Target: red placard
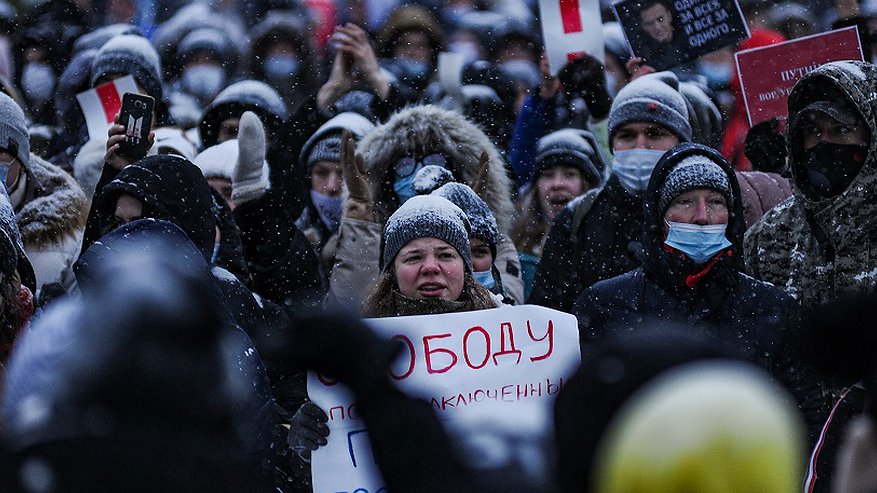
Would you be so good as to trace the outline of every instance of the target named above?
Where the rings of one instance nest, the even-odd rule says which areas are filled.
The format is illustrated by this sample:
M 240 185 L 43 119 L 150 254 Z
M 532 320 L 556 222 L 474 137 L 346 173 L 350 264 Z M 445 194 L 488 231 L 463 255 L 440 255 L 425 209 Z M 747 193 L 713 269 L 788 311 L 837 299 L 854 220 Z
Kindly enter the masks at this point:
M 799 79 L 822 64 L 833 61 L 850 60 L 864 60 L 857 29 L 853 26 L 763 47 L 737 52 L 735 56 L 741 86 L 750 126 L 774 117 L 785 119 L 787 115 L 787 99 L 792 89 Z

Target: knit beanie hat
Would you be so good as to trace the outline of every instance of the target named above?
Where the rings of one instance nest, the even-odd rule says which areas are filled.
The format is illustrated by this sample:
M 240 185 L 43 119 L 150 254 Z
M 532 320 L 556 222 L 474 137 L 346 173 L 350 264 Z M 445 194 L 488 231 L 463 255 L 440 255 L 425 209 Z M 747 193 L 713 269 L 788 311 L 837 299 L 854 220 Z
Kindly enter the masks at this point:
M 478 196 L 469 186 L 461 183 L 453 182 L 442 185 L 431 194 L 447 199 L 461 209 L 468 217 L 471 227 L 471 236 L 485 242 L 489 245 L 494 256 L 496 256 L 496 248 L 499 236 L 498 228 L 496 220 L 485 201 Z
M 305 165 L 309 173 L 314 163 L 322 160 L 334 162 L 340 162 L 341 135 L 344 130 L 348 130 L 357 142 L 375 127 L 374 121 L 359 113 L 348 111 L 336 115 L 321 126 L 308 140 L 303 147 L 299 158 L 301 163 Z
M 658 72 L 639 77 L 622 88 L 611 105 L 608 125 L 609 141 L 612 142 L 616 131 L 623 125 L 633 122 L 645 122 L 659 124 L 676 135 L 684 142 L 691 142 L 692 133 L 686 101 L 679 91 L 679 81 L 673 72 Z
M 131 75 L 140 86 L 151 96 L 157 100 L 162 100 L 162 84 L 160 63 L 158 54 L 150 42 L 144 37 L 131 34 L 125 34 L 113 37 L 99 50 L 92 65 L 91 85 L 95 86 L 97 81 L 106 75 L 115 74 Z
M 564 128 L 548 134 L 538 140 L 536 147 L 536 154 L 532 176 L 532 181 L 536 179 L 542 171 L 556 165 L 560 165 L 572 167 L 581 171 L 584 179 L 594 187 L 603 184 L 605 167 L 595 147 L 596 142 L 592 134 L 584 130 L 572 128 Z
M 399 251 L 410 242 L 416 239 L 430 237 L 442 240 L 454 247 L 463 259 L 467 271 L 472 272 L 471 255 L 469 237 L 471 229 L 470 223 L 463 211 L 445 198 L 433 195 L 420 195 L 413 197 L 401 205 L 389 218 L 384 229 L 384 250 L 382 258 L 382 268 L 385 269 L 392 264 Z
M 16 156 L 26 169 L 29 165 L 30 149 L 26 118 L 22 109 L 15 101 L 4 93 L 0 93 L 0 148 L 4 149 Z
M 732 204 L 733 196 L 728 176 L 719 165 L 703 155 L 693 155 L 684 159 L 669 172 L 660 191 L 659 207 L 662 212 L 666 210 L 674 198 L 683 193 L 696 189 L 711 189 L 724 194 L 729 210 Z
M 326 136 L 314 143 L 306 160 L 306 167 L 310 170 L 316 162 L 320 161 L 339 162 L 340 158 L 341 137 L 339 133 L 334 133 Z

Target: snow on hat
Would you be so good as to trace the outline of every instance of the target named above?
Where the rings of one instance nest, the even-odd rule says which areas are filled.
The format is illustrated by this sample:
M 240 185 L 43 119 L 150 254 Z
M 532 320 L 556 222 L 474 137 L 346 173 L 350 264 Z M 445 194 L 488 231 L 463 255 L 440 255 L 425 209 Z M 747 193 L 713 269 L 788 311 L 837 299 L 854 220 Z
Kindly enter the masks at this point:
M 471 236 L 486 242 L 490 246 L 492 253 L 496 257 L 496 248 L 499 236 L 498 228 L 496 220 L 486 203 L 467 185 L 455 182 L 451 182 L 443 185 L 432 192 L 431 194 L 445 198 L 461 209 L 468 217 L 471 227 Z
M 432 164 L 433 165 L 427 165 L 420 169 L 415 175 L 412 181 L 412 186 L 416 194 L 421 195 L 429 194 L 443 185 L 456 181 L 451 171 L 444 167 Z
M 145 37 L 131 34 L 122 34 L 114 37 L 101 47 L 92 63 L 91 85 L 95 86 L 98 80 L 105 76 L 113 74 L 131 75 L 140 86 L 151 96 L 157 100 L 162 99 L 162 91 L 161 68 L 158 54 L 155 49 Z
M 672 200 L 681 194 L 696 189 L 711 189 L 721 193 L 725 196 L 729 209 L 732 203 L 733 196 L 728 176 L 721 167 L 706 156 L 698 154 L 687 157 L 674 167 L 667 176 L 661 189 L 659 205 L 661 211 L 666 211 Z
M 200 169 L 205 178 L 219 177 L 232 180 L 232 175 L 238 159 L 239 148 L 237 139 L 231 139 L 222 143 L 209 147 L 197 155 L 193 162 Z
M 536 145 L 536 154 L 532 176 L 532 180 L 536 180 L 541 172 L 552 166 L 561 165 L 572 167 L 581 171 L 584 179 L 592 185 L 599 185 L 603 183 L 605 166 L 595 147 L 596 142 L 592 134 L 584 130 L 572 128 L 566 128 L 552 132 L 540 138 Z
M 29 166 L 30 149 L 26 118 L 22 109 L 14 100 L 4 93 L 0 93 L 0 148 L 7 150 L 9 153 L 15 155 L 26 168 Z
M 308 173 L 316 161 L 340 162 L 341 133 L 345 130 L 350 131 L 355 141 L 359 141 L 376 126 L 371 120 L 356 112 L 344 112 L 335 116 L 322 125 L 308 140 L 303 147 L 300 156 L 300 162 L 305 163 Z
M 609 141 L 612 142 L 616 131 L 623 125 L 633 122 L 645 122 L 659 124 L 676 135 L 684 142 L 691 142 L 692 133 L 686 101 L 679 91 L 679 81 L 673 72 L 658 72 L 639 77 L 622 88 L 611 105 L 608 125 Z
M 651 384 L 635 394 L 614 419 L 603 438 L 594 477 L 593 491 L 616 493 L 641 490 L 644 484 L 651 493 L 737 491 L 757 491 L 765 493 L 792 493 L 799 490 L 798 483 L 801 472 L 803 439 L 803 427 L 797 410 L 788 403 L 792 398 L 762 371 L 743 363 L 715 362 L 689 364 L 661 375 Z
M 399 251 L 407 244 L 415 239 L 431 237 L 444 241 L 454 247 L 463 259 L 468 272 L 472 272 L 472 267 L 469 235 L 471 228 L 469 220 L 461 209 L 443 197 L 432 195 L 421 195 L 413 197 L 402 204 L 389 218 L 384 229 L 384 250 L 382 259 L 383 269 L 391 265 Z
M 230 58 L 232 47 L 229 40 L 218 29 L 205 27 L 193 30 L 182 39 L 177 49 L 177 53 L 181 58 L 183 63 L 198 52 L 210 52 L 219 62 L 227 62 Z
M 187 139 L 183 131 L 177 128 L 171 127 L 160 127 L 155 130 L 155 146 L 159 154 L 172 154 L 181 156 L 190 161 L 194 160 L 197 152 L 193 143 Z

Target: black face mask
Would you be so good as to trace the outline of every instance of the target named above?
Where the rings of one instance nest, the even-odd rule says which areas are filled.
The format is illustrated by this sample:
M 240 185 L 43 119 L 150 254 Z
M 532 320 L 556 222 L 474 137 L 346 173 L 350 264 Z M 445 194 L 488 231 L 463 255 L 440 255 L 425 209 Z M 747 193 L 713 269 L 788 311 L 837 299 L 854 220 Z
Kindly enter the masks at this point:
M 801 171 L 799 178 L 799 184 L 806 193 L 814 198 L 822 199 L 836 196 L 843 193 L 856 176 L 865 162 L 869 147 L 865 145 L 852 145 L 828 143 L 823 141 L 811 148 L 804 151 L 800 165 Z

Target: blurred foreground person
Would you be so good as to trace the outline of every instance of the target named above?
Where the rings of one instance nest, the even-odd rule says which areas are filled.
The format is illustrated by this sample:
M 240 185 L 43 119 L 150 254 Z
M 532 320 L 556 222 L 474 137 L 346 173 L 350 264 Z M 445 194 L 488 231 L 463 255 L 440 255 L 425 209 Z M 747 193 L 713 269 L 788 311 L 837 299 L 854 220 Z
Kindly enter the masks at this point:
M 614 420 L 603 442 L 596 472 L 594 491 L 606 493 L 712 493 L 754 491 L 765 493 L 793 493 L 799 491 L 799 485 L 803 428 L 795 411 L 783 398 L 783 391 L 767 377 L 749 366 L 715 362 L 687 365 L 659 377 L 647 387 L 633 395 Z
M 141 219 L 124 225 L 87 251 L 93 260 L 79 279 L 82 299 L 69 298 L 52 306 L 23 337 L 10 362 L 2 413 L 8 442 L 15 455 L 16 477 L 22 491 L 267 491 L 265 478 L 260 471 L 260 445 L 270 427 L 270 393 L 258 372 L 259 365 L 246 334 L 227 317 L 205 259 L 183 231 L 169 222 Z

